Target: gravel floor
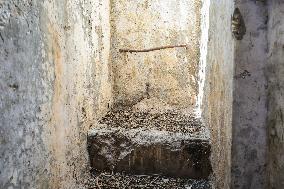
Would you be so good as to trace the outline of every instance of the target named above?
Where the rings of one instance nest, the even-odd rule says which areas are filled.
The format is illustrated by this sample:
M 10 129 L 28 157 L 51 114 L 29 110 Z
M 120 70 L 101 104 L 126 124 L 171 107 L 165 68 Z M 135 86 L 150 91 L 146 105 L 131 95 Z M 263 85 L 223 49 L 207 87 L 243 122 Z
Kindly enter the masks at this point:
M 191 114 L 186 115 L 181 113 L 177 111 L 172 110 L 160 113 L 154 113 L 138 111 L 133 110 L 131 107 L 124 107 L 122 108 L 118 108 L 114 110 L 110 111 L 100 120 L 100 124 L 106 124 L 112 127 L 119 127 L 132 129 L 139 128 L 143 128 L 160 130 L 164 131 L 177 132 L 175 131 L 186 133 L 190 132 L 191 133 L 198 132 L 202 129 L 202 124 L 200 120 Z
M 86 184 L 86 188 L 91 189 L 212 189 L 208 181 L 204 180 L 181 179 L 177 178 L 171 178 L 163 177 L 159 175 L 128 175 L 116 173 L 117 174 L 104 172 L 105 173 L 94 173 L 94 177 L 90 178 Z

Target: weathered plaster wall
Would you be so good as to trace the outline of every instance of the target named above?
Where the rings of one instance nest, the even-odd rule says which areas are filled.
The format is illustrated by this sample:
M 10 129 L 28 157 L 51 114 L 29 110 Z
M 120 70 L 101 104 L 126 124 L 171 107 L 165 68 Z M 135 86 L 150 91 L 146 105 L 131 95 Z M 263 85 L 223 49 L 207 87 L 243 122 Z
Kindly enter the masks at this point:
M 232 160 L 232 188 L 241 189 L 267 189 L 267 184 L 266 164 L 267 162 L 267 131 L 266 127 L 267 109 L 266 100 L 267 102 L 267 84 L 264 71 L 267 61 L 267 21 L 268 17 L 266 2 L 261 1 L 236 0 L 236 5 L 240 10 L 244 19 L 246 27 L 246 34 L 241 41 L 236 42 L 235 66 L 234 81 L 233 125 Z
M 86 135 L 86 131 L 89 126 L 87 122 L 101 115 L 107 109 L 108 103 L 111 103 L 111 92 L 108 61 L 110 40 L 109 11 L 109 1 L 53 0 L 48 1 L 14 0 L 0 0 L 0 113 L 0 188 L 80 188 L 81 175 L 87 170 Z
M 233 0 L 210 0 L 209 19 L 209 34 L 207 54 L 206 77 L 205 83 L 203 104 L 202 108 L 203 112 L 203 116 L 206 124 L 210 128 L 212 145 L 212 155 L 211 160 L 213 168 L 213 177 L 216 189 L 230 189 L 231 173 L 231 145 L 232 119 L 233 85 L 234 43 L 231 32 L 231 16 L 234 10 L 234 4 Z
M 268 88 L 268 122 L 269 144 L 269 164 L 268 164 L 270 189 L 279 189 L 283 188 L 284 184 L 284 123 L 283 119 L 284 115 L 284 96 L 283 98 L 284 90 L 284 24 L 284 1 L 280 0 L 272 0 L 268 2 L 269 8 L 269 14 L 268 35 L 269 45 L 268 64 L 267 68 Z
M 133 104 L 146 97 L 151 98 L 155 97 L 173 106 L 185 108 L 195 108 L 198 88 L 197 82 L 198 78 L 199 44 L 200 36 L 200 11 L 201 5 L 200 0 L 178 0 L 174 1 L 168 0 L 133 0 L 113 0 L 111 4 L 112 46 L 112 61 L 114 81 L 114 94 L 115 102 L 129 104 Z M 143 53 L 120 53 L 118 49 L 146 49 L 169 45 L 180 45 L 187 44 L 189 48 L 178 48 L 161 50 Z

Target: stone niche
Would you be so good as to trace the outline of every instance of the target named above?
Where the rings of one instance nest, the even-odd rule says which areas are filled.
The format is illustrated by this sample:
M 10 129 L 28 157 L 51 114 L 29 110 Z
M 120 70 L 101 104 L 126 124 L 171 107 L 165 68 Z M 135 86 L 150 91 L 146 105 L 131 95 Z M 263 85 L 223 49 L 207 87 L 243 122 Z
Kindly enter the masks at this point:
M 200 0 L 178 0 L 174 1 L 156 0 L 112 0 L 111 5 L 111 63 L 113 83 L 113 93 L 114 103 L 108 113 L 90 130 L 88 138 L 88 148 L 92 167 L 97 170 L 104 171 L 126 172 L 136 174 L 161 174 L 174 177 L 188 177 L 196 179 L 207 178 L 211 172 L 211 166 L 209 158 L 211 153 L 208 131 L 194 111 L 197 106 L 197 102 L 199 86 L 199 72 L 201 31 L 200 27 L 201 11 L 201 5 Z M 133 50 L 142 52 L 128 52 Z

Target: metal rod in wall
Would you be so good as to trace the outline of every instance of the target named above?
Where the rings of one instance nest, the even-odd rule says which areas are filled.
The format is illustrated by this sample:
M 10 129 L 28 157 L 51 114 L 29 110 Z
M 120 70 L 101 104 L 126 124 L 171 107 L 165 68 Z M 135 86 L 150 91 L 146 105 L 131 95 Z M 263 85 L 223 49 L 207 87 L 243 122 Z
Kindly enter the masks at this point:
M 163 49 L 176 48 L 182 47 L 187 48 L 187 45 L 170 45 L 168 46 L 164 46 L 158 47 L 147 49 L 136 50 L 130 49 L 119 49 L 119 52 L 123 53 L 123 52 L 127 53 L 126 52 L 132 53 L 139 52 L 147 52 L 161 50 Z

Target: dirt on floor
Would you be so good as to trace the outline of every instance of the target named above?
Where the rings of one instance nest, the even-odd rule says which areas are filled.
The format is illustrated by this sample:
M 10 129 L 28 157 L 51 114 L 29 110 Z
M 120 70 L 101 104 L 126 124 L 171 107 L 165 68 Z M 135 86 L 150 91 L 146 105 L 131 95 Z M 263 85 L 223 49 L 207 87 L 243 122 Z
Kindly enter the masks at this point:
M 103 172 L 92 171 L 93 175 L 86 183 L 86 188 L 91 189 L 211 189 L 210 181 L 205 180 L 181 179 L 179 178 L 170 178 L 159 175 L 129 175 L 121 173 L 117 173 Z
M 100 124 L 105 124 L 112 128 L 116 127 L 120 127 L 130 129 L 141 128 L 158 130 L 163 131 L 190 133 L 199 132 L 203 126 L 201 120 L 197 118 L 192 114 L 186 113 L 188 114 L 183 114 L 182 112 L 174 110 L 168 110 L 164 112 L 159 113 L 147 111 L 138 111 L 132 108 L 133 107 L 121 107 L 114 109 L 110 111 L 100 120 Z

